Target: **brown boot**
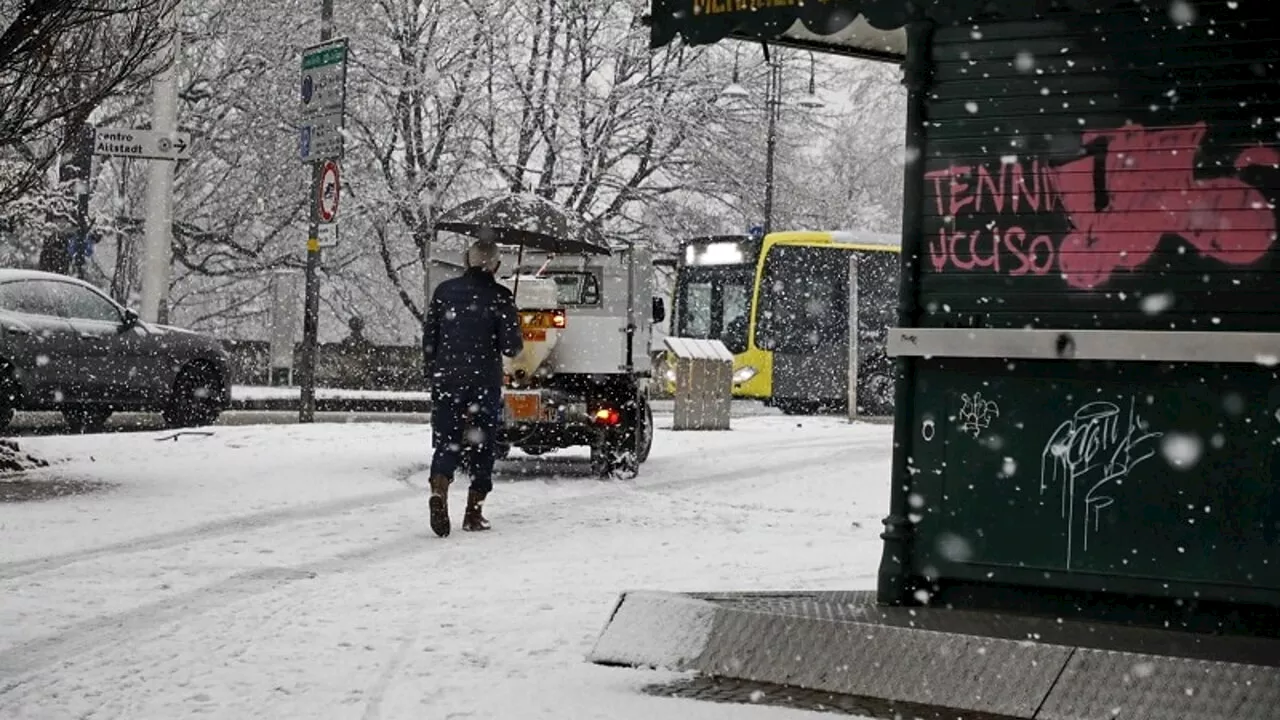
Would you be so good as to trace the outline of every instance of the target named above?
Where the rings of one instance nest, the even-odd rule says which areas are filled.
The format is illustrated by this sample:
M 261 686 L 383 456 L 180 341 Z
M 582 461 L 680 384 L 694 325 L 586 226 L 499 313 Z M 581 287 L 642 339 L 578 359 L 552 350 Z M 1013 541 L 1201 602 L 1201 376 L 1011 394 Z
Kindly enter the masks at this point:
M 445 537 L 449 535 L 451 530 L 451 524 L 448 511 L 448 488 L 452 481 L 451 479 L 442 475 L 435 475 L 430 478 L 431 495 L 429 499 L 430 523 L 431 529 L 440 537 Z
M 466 509 L 464 516 L 462 527 L 464 531 L 484 531 L 490 529 L 490 523 L 482 516 L 482 505 L 487 494 L 473 491 L 469 491 Z

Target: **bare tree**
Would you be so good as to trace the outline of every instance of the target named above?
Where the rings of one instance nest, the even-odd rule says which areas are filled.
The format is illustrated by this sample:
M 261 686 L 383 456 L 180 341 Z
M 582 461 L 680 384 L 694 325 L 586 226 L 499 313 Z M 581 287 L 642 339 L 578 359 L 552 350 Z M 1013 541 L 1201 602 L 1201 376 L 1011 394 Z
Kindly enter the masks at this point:
M 899 72 L 893 65 L 865 60 L 843 60 L 840 64 L 843 70 L 833 87 L 850 102 L 829 120 L 830 125 L 812 136 L 807 144 L 788 143 L 783 151 L 779 204 L 779 217 L 787 227 L 817 229 L 858 229 L 890 233 L 901 227 L 906 91 L 897 81 Z
M 66 201 L 71 193 L 44 196 L 44 205 L 29 192 L 43 185 L 88 180 L 89 154 L 83 146 L 89 134 L 87 123 L 91 113 L 113 94 L 145 83 L 157 68 L 153 61 L 168 40 L 160 21 L 172 8 L 175 0 L 0 0 L 0 123 L 0 207 L 19 212 L 4 214 L 39 224 L 41 214 L 52 220 L 67 214 Z M 45 238 L 44 253 L 53 255 L 42 264 L 64 265 L 57 256 L 61 240 Z M 55 180 L 46 176 L 63 152 L 73 148 L 80 150 L 70 163 L 62 164 Z M 27 207 L 11 208 L 17 200 L 25 198 Z M 38 226 L 37 234 L 48 235 L 47 228 Z
M 422 278 L 428 265 L 434 225 L 445 199 L 467 180 L 471 156 L 473 108 L 483 88 L 479 60 L 486 42 L 478 17 L 488 6 L 471 7 L 437 0 L 373 0 L 373 28 L 360 34 L 363 48 L 351 80 L 364 91 L 352 109 L 352 145 L 348 165 L 367 173 L 355 210 L 363 219 L 376 249 L 378 270 L 418 324 L 424 318 Z
M 522 0 L 511 5 L 523 12 L 527 25 L 509 23 L 488 33 L 499 38 L 487 61 L 491 81 L 483 126 L 489 168 L 509 190 L 535 192 L 605 226 L 613 235 L 649 235 L 642 219 L 643 209 L 680 192 L 705 193 L 722 189 L 726 174 L 700 172 L 707 160 L 744 151 L 754 122 L 717 101 L 728 78 L 727 53 L 717 48 L 693 48 L 681 45 L 650 51 L 640 18 L 645 5 L 631 0 Z

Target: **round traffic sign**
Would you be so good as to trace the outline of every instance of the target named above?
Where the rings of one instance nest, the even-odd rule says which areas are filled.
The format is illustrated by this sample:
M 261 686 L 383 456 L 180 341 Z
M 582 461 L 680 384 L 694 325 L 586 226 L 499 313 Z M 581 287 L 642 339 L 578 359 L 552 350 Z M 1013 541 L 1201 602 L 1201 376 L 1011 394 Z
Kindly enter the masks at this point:
M 318 203 L 320 219 L 325 222 L 331 222 L 336 216 L 338 209 L 340 192 L 339 169 L 336 162 L 329 160 L 322 165 L 319 190 L 319 203 Z

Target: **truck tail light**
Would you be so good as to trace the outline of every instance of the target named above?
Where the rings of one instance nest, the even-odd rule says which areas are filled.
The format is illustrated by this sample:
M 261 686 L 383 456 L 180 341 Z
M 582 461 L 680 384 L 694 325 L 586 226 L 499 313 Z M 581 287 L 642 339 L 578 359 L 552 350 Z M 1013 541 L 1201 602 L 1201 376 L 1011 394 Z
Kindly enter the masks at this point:
M 552 315 L 552 326 L 558 329 L 562 329 L 566 327 L 566 316 L 564 310 L 555 310 Z
M 602 425 L 611 426 L 617 425 L 620 421 L 620 413 L 616 410 L 612 408 L 600 408 L 595 412 L 594 417 L 595 422 Z

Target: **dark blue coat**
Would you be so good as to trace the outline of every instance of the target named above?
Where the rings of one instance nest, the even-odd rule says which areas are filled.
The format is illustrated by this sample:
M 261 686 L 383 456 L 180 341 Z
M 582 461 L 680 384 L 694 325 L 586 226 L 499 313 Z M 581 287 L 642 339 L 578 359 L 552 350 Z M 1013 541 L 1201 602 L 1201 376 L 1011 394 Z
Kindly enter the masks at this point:
M 512 292 L 497 282 L 493 275 L 478 269 L 470 269 L 463 276 L 443 282 L 436 288 L 424 323 L 423 344 L 427 371 L 433 385 L 480 387 L 501 387 L 503 377 L 502 356 L 515 357 L 524 348 L 517 310 Z

